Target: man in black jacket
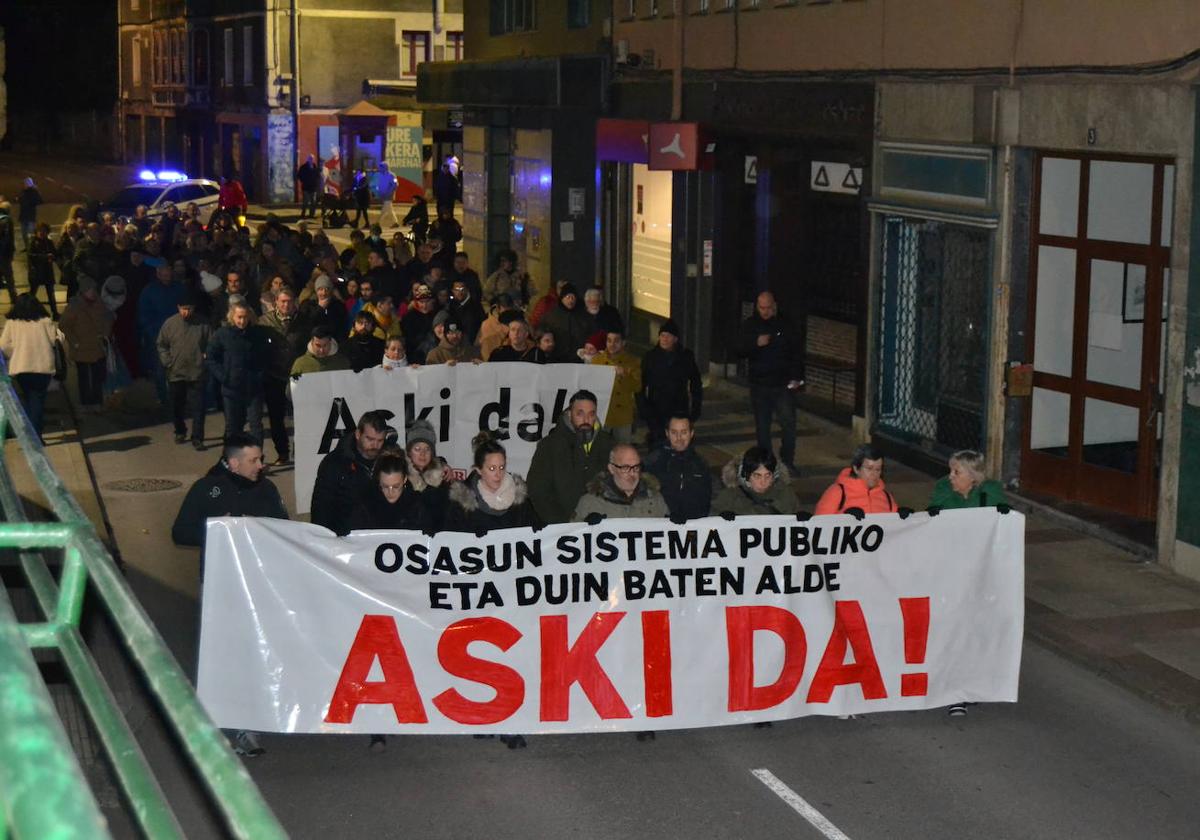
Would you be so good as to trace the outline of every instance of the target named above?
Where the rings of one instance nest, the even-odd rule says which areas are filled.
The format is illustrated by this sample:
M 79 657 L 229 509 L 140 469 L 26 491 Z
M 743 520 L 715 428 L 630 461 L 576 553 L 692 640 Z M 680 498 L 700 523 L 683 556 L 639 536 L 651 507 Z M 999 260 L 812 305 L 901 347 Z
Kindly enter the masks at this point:
M 321 167 L 317 165 L 314 157 L 311 153 L 307 158 L 305 163 L 298 167 L 295 176 L 301 187 L 302 203 L 300 216 L 301 220 L 307 215 L 313 218 L 316 217 L 317 196 L 321 186 Z
M 763 292 L 757 296 L 755 313 L 743 323 L 738 342 L 739 355 L 748 357 L 750 390 L 758 445 L 771 452 L 771 429 L 772 415 L 778 420 L 781 430 L 780 459 L 794 476 L 797 471 L 794 460 L 795 452 L 796 424 L 794 394 L 804 383 L 804 367 L 805 345 L 803 333 L 779 313 L 773 293 Z
M 712 501 L 712 474 L 708 466 L 694 449 L 694 425 L 687 415 L 673 415 L 667 423 L 667 442 L 650 452 L 644 462 L 645 470 L 659 479 L 660 489 L 673 519 L 698 519 L 709 515 Z
M 272 361 L 267 331 L 253 323 L 252 312 L 247 304 L 239 301 L 230 305 L 228 324 L 216 331 L 207 345 L 206 362 L 209 374 L 219 385 L 224 404 L 225 423 L 225 439 L 242 430 L 248 424 L 251 436 L 261 442 L 263 437 L 264 373 Z
M 288 514 L 278 491 L 270 480 L 261 477 L 264 469 L 261 446 L 254 438 L 244 433 L 229 436 L 224 445 L 221 460 L 190 488 L 182 504 L 172 528 L 172 539 L 178 545 L 204 547 L 207 518 L 225 516 L 249 516 L 288 519 Z
M 679 328 L 674 320 L 669 319 L 661 325 L 657 345 L 642 358 L 642 390 L 638 397 L 638 409 L 648 428 L 646 443 L 652 449 L 665 441 L 664 434 L 668 419 L 674 416 L 691 418 L 692 424 L 700 417 L 703 395 L 700 373 L 693 353 L 679 343 Z
M 344 434 L 337 447 L 326 455 L 319 466 L 311 501 L 311 521 L 342 535 L 350 533 L 352 513 L 366 492 L 371 489 L 373 465 L 389 436 L 395 432 L 388 426 L 386 413 L 376 410 L 364 413 L 359 420 L 354 435 Z

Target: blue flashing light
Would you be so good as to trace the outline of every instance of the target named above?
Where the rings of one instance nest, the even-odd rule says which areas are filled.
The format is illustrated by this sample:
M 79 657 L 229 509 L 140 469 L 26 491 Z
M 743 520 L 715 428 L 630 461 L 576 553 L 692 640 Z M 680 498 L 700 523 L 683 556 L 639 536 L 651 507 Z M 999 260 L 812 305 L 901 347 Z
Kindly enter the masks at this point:
M 138 174 L 139 180 L 146 181 L 152 181 L 156 180 L 156 176 L 154 172 L 147 169 L 143 169 Z
M 515 233 L 519 235 L 523 234 L 525 227 L 523 223 L 514 223 L 513 227 Z
M 162 170 L 157 173 L 157 179 L 163 181 L 180 181 L 187 180 L 188 176 L 186 174 L 173 170 Z
M 551 173 L 544 173 L 539 176 L 539 185 L 545 189 L 551 185 Z

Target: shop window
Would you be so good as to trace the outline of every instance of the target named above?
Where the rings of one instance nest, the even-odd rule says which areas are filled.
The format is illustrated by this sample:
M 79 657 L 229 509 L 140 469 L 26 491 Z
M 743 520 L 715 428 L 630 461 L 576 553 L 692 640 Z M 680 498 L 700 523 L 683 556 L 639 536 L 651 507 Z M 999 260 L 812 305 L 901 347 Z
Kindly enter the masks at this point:
M 429 60 L 429 33 L 425 31 L 404 31 L 402 37 L 403 41 L 402 72 L 404 76 L 415 76 L 419 65 Z
M 644 164 L 633 164 L 634 197 L 630 272 L 634 307 L 666 319 L 670 316 L 672 195 L 673 191 L 673 173 L 668 171 L 650 171 Z

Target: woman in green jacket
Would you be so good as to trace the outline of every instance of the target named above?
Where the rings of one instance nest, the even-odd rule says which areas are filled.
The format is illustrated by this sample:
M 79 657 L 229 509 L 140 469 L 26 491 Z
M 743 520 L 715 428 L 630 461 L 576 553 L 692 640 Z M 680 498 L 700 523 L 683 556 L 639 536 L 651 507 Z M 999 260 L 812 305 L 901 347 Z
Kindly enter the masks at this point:
M 977 507 L 994 507 L 1007 504 L 1007 499 L 1002 486 L 998 481 L 986 478 L 985 459 L 981 453 L 971 450 L 961 450 L 949 458 L 949 474 L 937 481 L 928 506 L 943 509 L 953 509 Z
M 725 485 L 718 494 L 712 506 L 712 513 L 717 514 L 731 512 L 737 515 L 795 515 L 799 509 L 799 502 L 782 465 L 770 450 L 756 446 L 746 451 L 740 460 L 731 461 L 722 469 L 722 479 Z

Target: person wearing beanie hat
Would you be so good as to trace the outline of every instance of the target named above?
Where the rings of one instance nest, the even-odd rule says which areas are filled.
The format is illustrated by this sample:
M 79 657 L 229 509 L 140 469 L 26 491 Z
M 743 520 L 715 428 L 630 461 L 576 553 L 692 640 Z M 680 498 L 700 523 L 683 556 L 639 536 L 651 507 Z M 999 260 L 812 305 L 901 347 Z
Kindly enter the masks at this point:
M 656 346 L 644 355 L 641 362 L 641 385 L 637 400 L 638 412 L 647 426 L 646 446 L 652 449 L 666 442 L 666 427 L 671 417 L 687 417 L 694 423 L 699 418 L 702 406 L 703 388 L 699 370 L 692 352 L 680 344 L 678 324 L 669 318 L 661 325 Z
M 316 279 L 314 283 L 314 289 L 319 289 L 323 288 L 333 290 L 334 286 L 333 282 L 327 274 L 321 274 Z
M 417 419 L 405 429 L 405 451 L 408 457 L 408 483 L 417 493 L 428 514 L 433 530 L 440 530 L 444 521 L 452 475 L 447 462 L 436 454 L 437 435 L 432 424 L 428 420 Z
M 599 330 L 590 334 L 584 343 L 583 347 L 577 351 L 577 356 L 585 363 L 590 363 L 599 352 L 605 348 L 607 340 L 607 332 Z
M 579 301 L 579 297 L 575 287 L 570 283 L 564 283 L 559 292 L 559 298 L 557 306 L 545 314 L 541 325 L 543 330 L 554 334 L 555 355 L 552 361 L 561 362 L 580 362 L 577 352 L 583 348 L 589 335 L 595 331 L 593 320 Z
M 451 315 L 442 324 L 442 334 L 441 339 L 437 347 L 429 351 L 426 356 L 426 364 L 443 364 L 454 365 L 460 362 L 470 362 L 476 364 L 481 362 L 478 348 L 474 345 L 467 342 L 465 333 L 460 322 Z

